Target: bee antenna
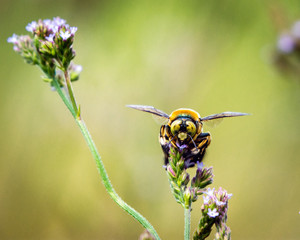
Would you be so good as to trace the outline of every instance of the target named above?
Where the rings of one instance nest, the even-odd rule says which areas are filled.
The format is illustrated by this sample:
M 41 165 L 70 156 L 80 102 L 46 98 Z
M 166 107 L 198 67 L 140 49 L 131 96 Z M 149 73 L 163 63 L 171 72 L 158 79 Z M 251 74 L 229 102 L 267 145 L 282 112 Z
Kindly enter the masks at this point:
M 191 139 L 193 143 L 195 148 L 197 149 L 197 146 L 194 141 L 192 137 L 188 134 L 187 134 Z
M 171 142 L 178 134 L 177 132 L 176 136 L 175 134 L 168 143 L 169 146 Z

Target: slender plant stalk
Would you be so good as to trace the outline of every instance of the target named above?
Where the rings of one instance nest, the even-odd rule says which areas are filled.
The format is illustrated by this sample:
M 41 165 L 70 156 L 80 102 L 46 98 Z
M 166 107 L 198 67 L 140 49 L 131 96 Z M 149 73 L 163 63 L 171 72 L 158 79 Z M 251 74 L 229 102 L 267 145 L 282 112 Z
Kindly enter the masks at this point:
M 65 104 L 70 111 L 73 116 L 83 135 L 93 156 L 97 166 L 98 171 L 102 179 L 102 181 L 107 191 L 113 200 L 124 210 L 133 217 L 140 223 L 154 236 L 156 240 L 160 240 L 158 235 L 154 228 L 141 214 L 131 207 L 120 198 L 114 189 L 109 179 L 103 163 L 95 145 L 89 132 L 82 118 L 78 115 L 78 111 L 73 92 L 72 87 L 68 88 L 70 95 L 71 104 L 68 98 L 63 92 L 60 87 L 56 79 L 54 79 L 53 82 L 55 88 Z M 73 96 L 73 102 L 71 96 Z M 73 108 L 76 106 L 76 109 Z
M 64 103 L 70 112 L 71 112 L 72 116 L 76 116 L 76 113 L 73 108 L 65 94 L 63 92 L 59 85 L 58 81 L 55 79 L 53 79 L 52 83 Z
M 71 83 L 68 71 L 66 70 L 64 70 L 64 75 L 68 91 L 69 97 L 70 95 L 70 100 L 72 104 L 74 111 L 75 109 L 76 114 L 78 113 L 78 109 L 74 94 Z
M 185 220 L 184 236 L 184 240 L 190 240 L 190 232 L 191 216 L 191 206 L 188 208 L 184 208 Z

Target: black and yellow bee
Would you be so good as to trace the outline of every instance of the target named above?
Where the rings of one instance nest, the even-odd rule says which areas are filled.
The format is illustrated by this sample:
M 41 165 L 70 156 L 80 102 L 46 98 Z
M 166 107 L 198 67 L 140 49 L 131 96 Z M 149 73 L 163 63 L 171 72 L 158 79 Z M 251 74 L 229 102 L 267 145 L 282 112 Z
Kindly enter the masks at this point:
M 169 115 L 151 106 L 135 105 L 127 105 L 127 107 L 150 113 L 166 120 L 160 129 L 160 138 L 159 138 L 162 149 L 164 153 L 164 160 L 165 166 L 168 164 L 169 152 L 171 144 L 176 149 L 182 150 L 183 156 L 185 163 L 185 168 L 189 168 L 202 161 L 205 154 L 206 149 L 209 145 L 211 141 L 211 136 L 209 132 L 203 133 L 203 123 L 209 121 L 216 119 L 220 119 L 228 117 L 232 117 L 248 115 L 247 113 L 231 112 L 225 112 L 211 115 L 201 118 L 198 112 L 191 109 L 185 108 L 181 108 L 174 111 Z

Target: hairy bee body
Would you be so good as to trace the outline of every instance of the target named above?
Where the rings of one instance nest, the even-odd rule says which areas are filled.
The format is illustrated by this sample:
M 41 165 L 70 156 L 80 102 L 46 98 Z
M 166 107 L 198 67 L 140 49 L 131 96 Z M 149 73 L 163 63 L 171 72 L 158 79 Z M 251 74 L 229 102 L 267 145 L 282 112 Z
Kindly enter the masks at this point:
M 201 133 L 195 137 L 197 138 L 195 139 L 184 142 L 181 142 L 177 139 L 173 139 L 171 142 L 172 136 L 170 133 L 169 126 L 167 125 L 162 125 L 160 131 L 160 142 L 162 149 L 164 153 L 164 162 L 165 166 L 168 164 L 169 160 L 169 156 L 170 144 L 176 148 L 179 149 L 177 148 L 184 150 L 183 153 L 183 157 L 185 160 L 185 167 L 188 168 L 192 167 L 198 162 L 202 162 L 204 156 L 206 151 L 206 149 L 209 145 L 211 141 L 211 137 L 209 132 L 205 133 Z
M 210 133 L 203 133 L 202 123 L 201 123 L 199 114 L 191 109 L 178 109 L 171 113 L 168 123 L 166 125 L 162 125 L 160 129 L 160 134 L 159 138 L 162 149 L 164 153 L 164 161 L 165 167 L 168 163 L 170 145 L 182 151 L 185 162 L 185 167 L 188 168 L 193 167 L 198 161 L 199 163 L 202 161 L 206 151 L 206 149 L 209 145 L 211 141 Z M 192 124 L 195 126 L 193 137 L 189 134 L 185 134 L 187 131 L 187 123 Z M 179 126 L 178 134 L 174 134 L 171 129 L 174 121 L 177 121 L 177 126 Z
M 129 107 L 155 115 L 167 120 L 167 123 L 163 124 L 160 129 L 159 141 L 164 153 L 164 167 L 169 163 L 169 155 L 170 147 L 172 146 L 182 152 L 182 154 L 185 164 L 185 168 L 189 168 L 202 161 L 206 151 L 206 149 L 210 144 L 211 140 L 211 136 L 209 132 L 203 133 L 203 122 L 230 117 L 243 116 L 249 114 L 234 112 L 226 112 L 215 114 L 202 118 L 200 116 L 197 112 L 191 109 L 181 108 L 174 111 L 169 115 L 151 106 L 135 105 L 127 105 Z

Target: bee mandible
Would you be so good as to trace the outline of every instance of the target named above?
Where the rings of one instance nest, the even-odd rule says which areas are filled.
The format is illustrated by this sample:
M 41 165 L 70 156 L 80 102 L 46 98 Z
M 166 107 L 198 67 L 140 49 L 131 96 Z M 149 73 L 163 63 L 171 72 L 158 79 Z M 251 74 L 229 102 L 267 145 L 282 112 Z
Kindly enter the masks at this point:
M 211 140 L 211 136 L 209 132 L 203 132 L 203 123 L 216 119 L 221 119 L 229 117 L 234 117 L 248 115 L 247 113 L 233 112 L 225 112 L 211 115 L 201 118 L 199 113 L 191 109 L 185 108 L 181 108 L 174 111 L 169 115 L 162 111 L 151 106 L 137 105 L 127 105 L 127 107 L 150 113 L 159 117 L 165 119 L 165 124 L 162 125 L 160 129 L 159 141 L 164 153 L 164 168 L 168 163 L 170 146 L 182 151 L 182 155 L 185 163 L 185 168 L 189 168 L 195 166 L 195 164 L 202 162 L 206 149 L 210 144 Z

